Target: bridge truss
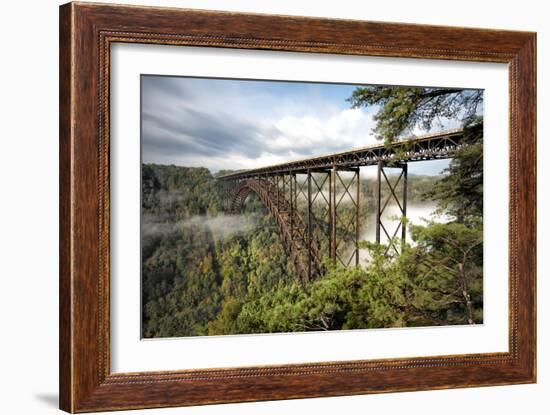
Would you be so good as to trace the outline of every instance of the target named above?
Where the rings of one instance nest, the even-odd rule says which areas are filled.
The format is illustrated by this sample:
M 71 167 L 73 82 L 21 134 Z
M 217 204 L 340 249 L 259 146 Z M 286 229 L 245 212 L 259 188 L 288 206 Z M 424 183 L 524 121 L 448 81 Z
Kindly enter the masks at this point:
M 441 133 L 396 142 L 389 145 L 379 145 L 261 168 L 224 175 L 217 179 L 226 187 L 228 198 L 228 211 L 232 213 L 240 212 L 247 197 L 252 192 L 256 193 L 277 223 L 285 249 L 292 260 L 301 281 L 307 282 L 322 274 L 326 266 L 326 259 L 335 264 L 346 266 L 359 264 L 359 247 L 361 224 L 360 167 L 377 165 L 376 210 L 376 240 L 379 244 L 383 233 L 388 240 L 385 250 L 386 254 L 399 253 L 406 236 L 408 162 L 449 158 L 456 150 L 469 143 L 463 130 L 452 130 Z M 401 219 L 393 229 L 384 220 L 384 212 L 393 201 L 397 205 Z M 395 176 L 387 172 L 396 170 L 400 173 Z

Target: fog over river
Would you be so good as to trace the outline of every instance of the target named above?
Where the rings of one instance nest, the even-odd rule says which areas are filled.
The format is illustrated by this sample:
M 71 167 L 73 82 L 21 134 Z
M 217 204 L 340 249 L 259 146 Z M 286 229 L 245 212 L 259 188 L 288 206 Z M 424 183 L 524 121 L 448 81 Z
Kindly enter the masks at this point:
M 436 215 L 435 212 L 437 208 L 436 203 L 431 203 L 417 204 L 409 204 L 407 207 L 407 218 L 408 224 L 421 225 L 428 221 L 432 221 L 444 223 L 451 219 L 446 215 Z M 393 234 L 399 223 L 401 213 L 397 205 L 393 204 L 387 206 L 382 215 L 382 222 L 391 236 Z M 375 215 L 369 215 L 363 223 L 361 227 L 361 233 L 360 240 L 375 242 L 376 238 L 376 220 Z M 362 249 L 360 252 L 360 262 L 364 264 L 369 260 L 368 250 Z M 381 230 L 381 243 L 385 244 L 389 241 L 383 230 Z M 406 237 L 408 243 L 412 243 L 410 235 L 408 226 Z M 401 228 L 398 232 L 397 237 L 401 236 Z

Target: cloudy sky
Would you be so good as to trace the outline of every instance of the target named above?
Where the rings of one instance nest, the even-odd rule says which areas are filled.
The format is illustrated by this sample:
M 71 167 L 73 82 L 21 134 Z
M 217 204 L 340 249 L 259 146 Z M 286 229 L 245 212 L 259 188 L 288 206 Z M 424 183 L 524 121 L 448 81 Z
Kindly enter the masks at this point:
M 371 116 L 377 111 L 377 107 L 352 109 L 346 100 L 357 86 L 349 85 L 241 80 L 227 80 L 143 75 L 142 80 L 142 162 L 147 163 L 172 164 L 195 167 L 206 167 L 213 172 L 226 169 L 234 170 L 254 168 L 376 144 L 372 131 L 375 124 Z M 438 174 L 447 164 L 446 160 L 415 163 L 411 173 L 426 174 Z

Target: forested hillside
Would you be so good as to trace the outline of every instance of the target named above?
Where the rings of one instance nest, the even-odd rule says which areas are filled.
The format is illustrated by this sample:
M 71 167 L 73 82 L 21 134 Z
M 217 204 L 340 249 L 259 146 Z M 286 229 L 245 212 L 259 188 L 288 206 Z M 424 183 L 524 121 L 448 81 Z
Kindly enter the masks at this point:
M 365 243 L 363 247 L 370 250 L 372 258 L 368 265 L 355 268 L 330 267 L 323 277 L 306 285 L 297 281 L 280 241 L 277 227 L 257 198 L 250 196 L 242 215 L 228 215 L 224 213 L 224 193 L 208 169 L 144 164 L 142 170 L 142 337 L 163 337 L 270 332 L 322 330 L 473 323 L 482 321 L 482 266 L 481 219 L 465 213 L 469 223 L 463 219 L 447 224 L 436 223 L 412 227 L 413 242 L 399 257 L 387 258 L 376 244 Z M 428 176 L 409 176 L 409 203 L 422 203 L 428 198 L 439 199 L 439 195 L 451 186 L 449 180 Z M 374 200 L 375 180 L 362 179 L 361 196 L 362 200 Z M 374 203 L 363 203 L 361 213 L 364 217 L 372 214 Z M 446 198 L 447 206 L 440 202 L 442 208 L 452 211 L 452 200 Z

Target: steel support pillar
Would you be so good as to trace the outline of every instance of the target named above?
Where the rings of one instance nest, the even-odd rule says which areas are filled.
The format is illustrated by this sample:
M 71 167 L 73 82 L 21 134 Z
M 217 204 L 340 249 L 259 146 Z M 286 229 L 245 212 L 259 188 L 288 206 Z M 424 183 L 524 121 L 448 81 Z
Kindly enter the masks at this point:
M 376 197 L 377 206 L 376 213 L 377 211 L 376 218 L 376 243 L 380 243 L 381 239 L 381 235 L 380 231 L 381 225 L 381 174 L 383 166 L 383 162 L 378 160 L 377 169 L 377 188 L 376 192 L 377 196 Z
M 406 163 L 402 165 L 403 173 L 403 188 L 402 211 L 402 250 L 406 241 L 406 237 L 407 225 L 406 221 L 407 215 L 407 200 L 408 194 L 407 196 L 408 182 L 408 164 Z
M 282 198 L 286 200 L 289 200 L 287 199 L 286 198 L 286 188 L 287 180 L 284 174 L 282 176 Z
M 312 234 L 313 230 L 312 225 L 313 216 L 312 211 L 312 177 L 311 172 L 308 168 L 307 173 L 307 242 L 308 260 L 307 269 L 308 281 L 311 281 L 312 277 L 312 264 L 313 260 L 312 253 L 312 240 L 313 236 Z
M 398 254 L 400 253 L 395 243 L 395 238 L 401 229 L 401 250 L 406 242 L 406 225 L 407 205 L 408 167 L 406 163 L 396 163 L 389 166 L 385 165 L 381 160 L 378 164 L 377 183 L 377 205 L 376 228 L 376 242 L 381 243 L 381 232 L 385 234 L 388 240 L 388 245 L 385 252 L 386 255 L 391 248 Z M 391 201 L 395 202 L 401 214 L 401 218 L 392 235 L 389 233 L 387 228 L 382 219 L 383 214 L 388 205 Z M 400 173 L 396 180 L 393 184 L 384 171 L 388 168 L 395 169 L 400 169 Z M 384 203 L 382 203 L 382 183 L 385 183 L 389 191 Z M 401 199 L 396 191 L 401 182 L 403 183 L 402 188 Z
M 296 188 L 296 174 L 291 174 L 290 187 L 290 220 L 291 234 L 292 238 L 295 238 L 294 221 L 294 214 L 296 207 L 296 201 L 297 197 Z
M 360 168 L 357 168 L 355 175 L 356 175 L 356 183 L 355 218 L 355 246 L 356 266 L 360 265 L 359 264 L 359 250 L 360 228 Z
M 336 165 L 334 161 L 331 169 L 330 176 L 329 197 L 330 203 L 330 239 L 329 237 L 330 245 L 330 257 L 334 266 L 336 263 L 336 246 L 337 248 L 336 239 Z
M 280 175 L 276 175 L 275 178 L 276 196 L 276 205 L 278 210 L 280 210 Z
M 359 168 L 338 168 L 333 165 L 333 182 L 339 181 L 343 189 L 340 197 L 336 199 L 336 183 L 333 184 L 332 193 L 333 206 L 332 218 L 334 225 L 332 231 L 332 235 L 334 244 L 333 253 L 335 262 L 339 261 L 344 266 L 349 266 L 355 257 L 355 265 L 359 264 L 360 213 L 360 172 Z M 348 214 L 342 217 L 338 213 L 338 208 L 343 202 L 347 195 L 353 210 L 351 218 Z M 342 172 L 352 172 L 353 176 L 349 179 L 343 178 Z M 352 254 L 348 255 L 351 246 L 352 248 Z M 349 209 L 344 209 L 344 212 L 349 212 Z M 342 248 L 346 251 L 342 254 Z M 340 253 L 337 248 L 341 248 Z

